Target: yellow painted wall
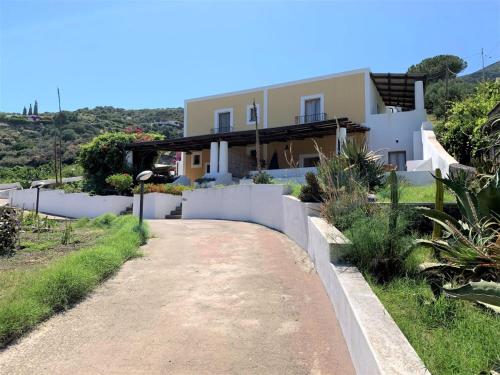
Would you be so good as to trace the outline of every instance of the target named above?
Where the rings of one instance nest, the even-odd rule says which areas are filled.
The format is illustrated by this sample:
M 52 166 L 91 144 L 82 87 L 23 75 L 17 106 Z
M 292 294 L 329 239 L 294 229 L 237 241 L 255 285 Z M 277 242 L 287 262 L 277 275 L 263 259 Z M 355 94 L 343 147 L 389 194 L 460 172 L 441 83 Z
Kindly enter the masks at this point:
M 272 88 L 268 88 L 268 127 L 277 127 L 295 124 L 295 116 L 300 116 L 301 97 L 317 94 L 323 94 L 324 100 L 324 110 L 329 118 L 338 117 L 348 117 L 352 122 L 361 123 L 365 121 L 365 93 L 364 86 L 365 72 L 329 78 L 316 81 L 295 84 Z M 214 128 L 214 112 L 219 109 L 233 108 L 233 131 L 253 129 L 253 125 L 247 125 L 247 105 L 251 105 L 254 99 L 260 106 L 259 126 L 264 127 L 264 89 L 259 89 L 251 92 L 191 101 L 186 101 L 187 117 L 187 136 L 210 134 L 210 129 Z
M 254 91 L 254 92 L 217 98 L 190 102 L 186 102 L 188 123 L 187 130 L 187 136 L 210 134 L 210 129 L 214 128 L 214 112 L 219 109 L 233 108 L 233 131 L 246 130 L 254 129 L 255 125 L 247 125 L 247 113 L 246 115 L 247 106 L 252 104 L 254 100 L 260 107 L 260 116 L 259 121 L 260 127 L 262 127 L 263 115 L 263 91 Z
M 352 121 L 358 123 L 364 122 L 365 118 L 365 110 L 364 73 L 335 77 L 318 81 L 290 85 L 268 90 L 268 123 L 270 127 L 290 125 L 295 123 L 295 116 L 300 116 L 300 109 L 301 97 L 318 94 L 324 94 L 324 111 L 328 114 L 328 118 L 339 117 L 347 117 Z
M 210 149 L 205 149 L 207 150 L 202 150 L 202 154 L 201 167 L 199 168 L 191 168 L 191 162 L 192 154 L 186 154 L 186 159 L 184 163 L 184 174 L 193 181 L 204 176 L 205 172 L 205 163 L 210 163 Z

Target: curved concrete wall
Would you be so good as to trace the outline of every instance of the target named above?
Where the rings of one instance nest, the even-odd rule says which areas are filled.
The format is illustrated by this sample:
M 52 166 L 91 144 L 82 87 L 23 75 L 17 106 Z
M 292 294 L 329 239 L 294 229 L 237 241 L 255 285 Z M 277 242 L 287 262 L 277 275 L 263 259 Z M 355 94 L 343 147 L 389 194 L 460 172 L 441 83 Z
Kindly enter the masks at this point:
M 443 175 L 446 176 L 449 172 L 449 166 L 452 164 L 456 164 L 459 162 L 449 154 L 447 152 L 442 146 L 436 138 L 436 136 L 433 130 L 433 126 L 431 122 L 424 122 L 422 125 L 421 130 L 423 153 L 423 160 L 432 159 L 432 169 L 440 168 Z

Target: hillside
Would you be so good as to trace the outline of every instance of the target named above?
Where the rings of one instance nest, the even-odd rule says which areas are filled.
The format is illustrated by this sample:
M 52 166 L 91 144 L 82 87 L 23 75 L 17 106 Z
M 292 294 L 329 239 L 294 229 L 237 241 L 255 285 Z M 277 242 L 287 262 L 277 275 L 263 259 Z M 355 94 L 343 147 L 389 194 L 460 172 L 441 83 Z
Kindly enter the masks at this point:
M 87 142 L 95 136 L 103 132 L 139 128 L 146 132 L 157 132 L 169 138 L 182 136 L 183 118 L 183 108 L 177 108 L 129 110 L 111 107 L 97 107 L 93 109 L 84 108 L 73 111 L 64 111 L 64 124 L 60 126 L 62 136 L 64 153 L 63 158 L 63 163 L 73 163 L 76 159 L 78 149 L 80 144 Z M 59 127 L 54 124 L 54 117 L 57 113 L 44 113 L 34 121 L 29 121 L 21 116 L 4 113 L 0 113 L 0 167 L 11 167 L 17 165 L 23 165 L 36 166 L 50 162 L 53 158 L 53 135 Z
M 484 70 L 484 75 L 486 80 L 494 80 L 500 76 L 500 60 L 494 63 L 485 67 Z M 466 82 L 477 83 L 481 81 L 483 77 L 483 68 L 477 71 L 467 75 L 459 76 L 458 78 Z

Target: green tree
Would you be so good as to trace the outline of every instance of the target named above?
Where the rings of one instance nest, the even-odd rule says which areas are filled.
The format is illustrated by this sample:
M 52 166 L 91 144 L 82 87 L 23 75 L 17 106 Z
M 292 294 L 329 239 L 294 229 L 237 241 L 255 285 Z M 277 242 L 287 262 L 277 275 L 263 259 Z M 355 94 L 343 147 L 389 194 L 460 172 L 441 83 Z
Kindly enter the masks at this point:
M 38 104 L 36 100 L 35 101 L 33 112 L 34 115 L 38 116 Z
M 106 178 L 111 175 L 119 173 L 127 173 L 135 176 L 136 172 L 131 167 L 126 164 L 127 145 L 133 142 L 141 141 L 162 139 L 163 136 L 156 134 L 112 132 L 110 133 L 105 133 L 96 137 L 90 142 L 81 146 L 79 154 L 79 163 L 83 167 L 84 173 L 87 183 L 87 189 L 93 190 L 98 194 L 105 193 L 107 189 Z M 133 155 L 142 160 L 134 160 L 134 164 L 140 165 L 140 169 L 151 169 L 157 156 L 157 152 L 151 152 L 141 157 L 138 155 Z
M 446 78 L 446 67 L 448 67 L 449 78 L 453 78 L 467 67 L 467 62 L 459 57 L 452 55 L 438 55 L 423 60 L 419 63 L 411 66 L 408 69 L 408 73 L 419 73 L 426 74 L 429 81 L 434 81 Z
M 32 107 L 30 103 L 29 107 L 28 114 L 30 117 L 33 113 L 32 112 Z
M 447 108 L 449 108 L 452 102 L 461 100 L 473 93 L 475 84 L 462 81 L 459 79 L 453 79 L 448 82 L 448 101 L 446 101 L 446 92 L 445 81 L 441 80 L 428 84 L 426 89 L 425 96 L 426 109 L 433 114 L 439 119 L 443 118 L 446 112 Z
M 27 114 L 27 110 L 25 106 L 23 108 L 23 113 L 22 111 L 23 116 L 26 116 Z
M 487 123 L 488 118 L 487 115 L 500 100 L 500 83 L 493 81 L 489 81 L 479 84 L 474 93 L 468 97 L 460 101 L 454 102 L 448 112 L 448 120 L 437 125 L 435 130 L 442 145 L 461 163 L 469 166 L 473 160 L 478 160 L 488 147 L 488 138 L 484 136 L 482 129 Z

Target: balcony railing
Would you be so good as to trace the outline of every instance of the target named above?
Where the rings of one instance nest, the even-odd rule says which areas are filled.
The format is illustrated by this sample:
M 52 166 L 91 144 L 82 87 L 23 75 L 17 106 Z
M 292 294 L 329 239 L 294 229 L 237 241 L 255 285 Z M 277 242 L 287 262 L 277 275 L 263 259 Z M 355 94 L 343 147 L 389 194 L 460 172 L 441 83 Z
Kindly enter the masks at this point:
M 302 124 L 318 122 L 327 120 L 327 114 L 325 113 L 315 113 L 317 114 L 313 114 L 301 116 L 295 116 L 295 124 Z
M 233 127 L 231 126 L 220 126 L 217 128 L 212 128 L 211 130 L 211 134 L 228 133 L 233 131 Z

